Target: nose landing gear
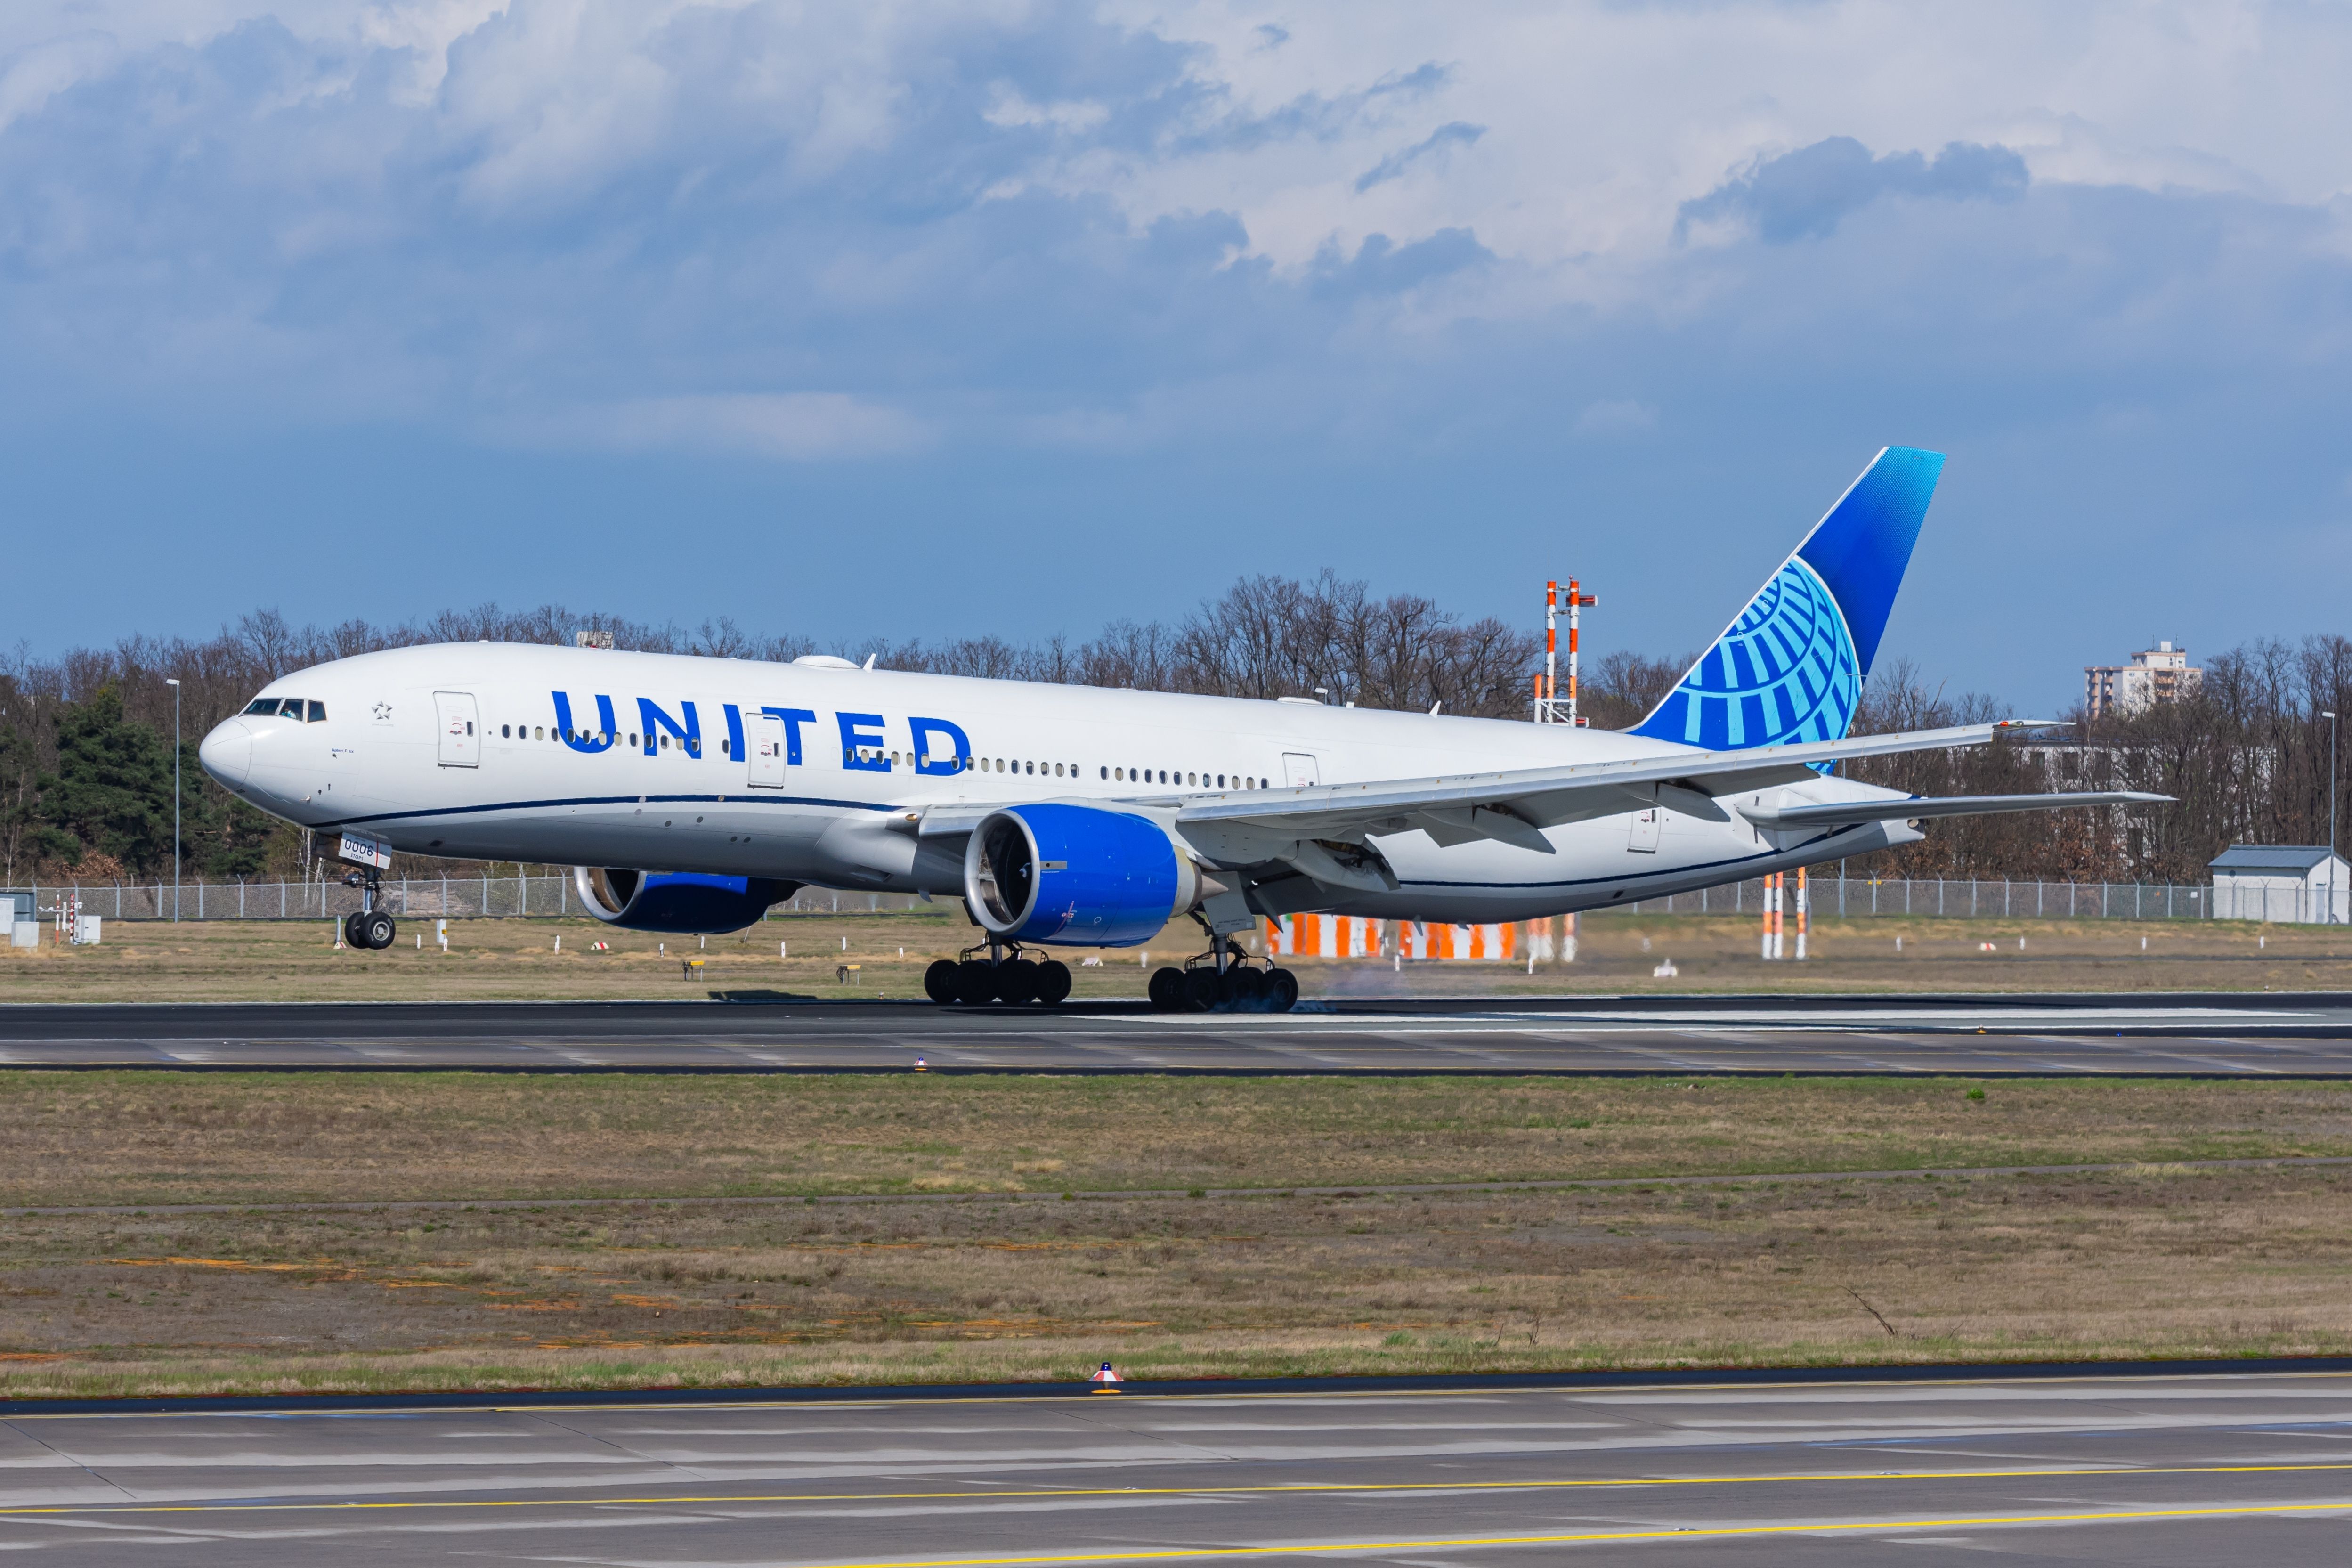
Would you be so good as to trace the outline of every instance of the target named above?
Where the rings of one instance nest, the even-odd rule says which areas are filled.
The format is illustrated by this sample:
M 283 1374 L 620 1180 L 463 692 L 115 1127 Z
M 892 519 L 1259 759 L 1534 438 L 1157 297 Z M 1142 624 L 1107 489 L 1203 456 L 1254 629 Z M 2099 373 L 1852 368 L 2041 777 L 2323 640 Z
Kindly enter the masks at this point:
M 1019 945 L 991 942 L 965 950 L 957 960 L 940 959 L 927 968 L 924 984 L 927 995 L 940 1005 L 982 1005 L 995 1001 L 1016 1006 L 1034 1003 L 1052 1008 L 1066 999 L 1073 985 L 1068 967 L 1055 959 L 1039 963 L 1025 956 Z
M 365 950 L 381 950 L 389 948 L 396 938 L 396 924 L 389 914 L 376 908 L 380 893 L 378 873 L 373 868 L 365 872 L 352 871 L 343 879 L 345 884 L 361 889 L 362 909 L 344 919 L 343 927 L 345 940 L 351 947 Z

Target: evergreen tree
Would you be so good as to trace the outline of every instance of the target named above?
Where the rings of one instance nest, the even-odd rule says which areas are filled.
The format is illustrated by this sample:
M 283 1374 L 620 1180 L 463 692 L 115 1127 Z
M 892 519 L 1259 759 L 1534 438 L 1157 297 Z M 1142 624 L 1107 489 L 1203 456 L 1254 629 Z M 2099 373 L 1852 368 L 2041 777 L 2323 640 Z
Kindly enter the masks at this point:
M 41 777 L 37 757 L 28 738 L 14 725 L 0 725 L 0 873 L 10 885 L 31 872 L 41 859 L 79 860 L 82 848 L 78 839 L 44 821 L 41 810 Z
M 62 857 L 77 863 L 87 849 L 112 857 L 137 876 L 169 870 L 173 832 L 171 748 L 153 729 L 126 719 L 120 689 L 110 682 L 85 701 L 64 708 L 55 717 L 58 759 L 57 773 L 40 779 L 39 815 L 61 849 L 58 836 L 69 836 L 73 847 Z

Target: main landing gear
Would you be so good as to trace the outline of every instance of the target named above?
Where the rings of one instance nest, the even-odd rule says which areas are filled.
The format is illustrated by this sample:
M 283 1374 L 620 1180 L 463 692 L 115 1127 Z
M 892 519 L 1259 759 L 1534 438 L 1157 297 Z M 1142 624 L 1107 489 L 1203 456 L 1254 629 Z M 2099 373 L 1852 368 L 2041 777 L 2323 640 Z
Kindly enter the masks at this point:
M 375 907 L 381 892 L 376 869 L 370 868 L 363 873 L 355 870 L 342 879 L 347 885 L 361 888 L 362 910 L 346 917 L 343 922 L 344 939 L 351 947 L 365 950 L 381 950 L 390 948 L 396 937 L 396 927 L 392 916 Z
M 936 1004 L 978 1005 L 997 1002 L 1013 1005 L 1034 1003 L 1051 1007 L 1066 1000 L 1073 986 L 1069 968 L 1055 959 L 1039 963 L 1025 956 L 1018 945 L 991 942 L 964 950 L 958 960 L 939 960 L 928 967 L 924 980 L 925 992 Z
M 1253 961 L 1238 943 L 1227 939 L 1219 947 L 1188 961 L 1183 968 L 1162 967 L 1152 973 L 1147 990 L 1154 1009 L 1166 1012 L 1288 1012 L 1299 999 L 1296 975 L 1265 961 Z

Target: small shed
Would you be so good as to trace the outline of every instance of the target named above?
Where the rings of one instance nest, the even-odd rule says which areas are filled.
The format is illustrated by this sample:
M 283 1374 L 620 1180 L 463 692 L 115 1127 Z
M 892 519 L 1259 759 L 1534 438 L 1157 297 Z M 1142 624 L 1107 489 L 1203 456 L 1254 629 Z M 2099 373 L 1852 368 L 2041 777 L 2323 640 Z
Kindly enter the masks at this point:
M 2233 845 L 2210 863 L 2214 883 L 2210 917 L 2287 923 L 2345 923 L 2352 896 L 2346 860 L 2325 847 L 2240 845 Z

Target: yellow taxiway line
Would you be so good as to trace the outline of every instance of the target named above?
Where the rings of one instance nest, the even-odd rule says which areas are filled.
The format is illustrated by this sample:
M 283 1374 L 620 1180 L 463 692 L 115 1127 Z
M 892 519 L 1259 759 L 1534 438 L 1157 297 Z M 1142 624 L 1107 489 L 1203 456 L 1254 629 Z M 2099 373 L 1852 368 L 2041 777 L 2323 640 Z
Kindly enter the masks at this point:
M 810 1568 L 1040 1568 L 1044 1565 L 1255 1558 L 1327 1553 L 1366 1553 L 1536 1545 L 1598 1544 L 1670 1540 L 1689 1540 L 2069 1524 L 2091 1524 L 2238 1517 L 2261 1514 L 2337 1512 L 2352 1510 L 2352 1502 L 2270 1505 L 1759 1525 L 1677 1527 L 1515 1535 L 1294 1543 L 1273 1545 L 1181 1547 L 953 1558 L 905 1558 L 806 1565 Z
M 1728 1487 L 1772 1484 L 1848 1483 L 2327 1473 L 2352 1470 L 2352 1461 L 2172 1467 L 2074 1467 L 1779 1473 L 1752 1475 L 1363 1483 L 1342 1482 L 1223 1486 L 1060 1488 L 1018 1489 L 761 1494 L 679 1494 L 656 1496 L 488 1499 L 421 1499 L 249 1503 L 221 1502 L 0 1505 L 0 1519 L 138 1514 L 327 1512 L 748 1505 L 950 1501 L 971 1502 L 1181 1496 L 1249 1497 L 1404 1493 L 1459 1494 L 1478 1492 Z M 2352 1509 L 2352 1503 L 2252 1505 L 2239 1511 Z M 1586 1537 L 1526 1537 L 1528 1542 Z M 1053 1562 L 1053 1558 L 979 1561 Z M 2168 1513 L 2128 1517 L 2189 1517 Z M 1295 1550 L 1342 1550 L 1334 1546 Z M 1429 1545 L 1466 1544 L 1435 1541 Z

